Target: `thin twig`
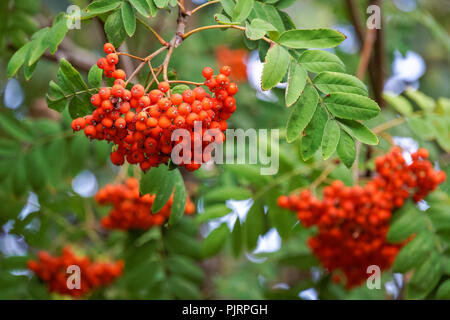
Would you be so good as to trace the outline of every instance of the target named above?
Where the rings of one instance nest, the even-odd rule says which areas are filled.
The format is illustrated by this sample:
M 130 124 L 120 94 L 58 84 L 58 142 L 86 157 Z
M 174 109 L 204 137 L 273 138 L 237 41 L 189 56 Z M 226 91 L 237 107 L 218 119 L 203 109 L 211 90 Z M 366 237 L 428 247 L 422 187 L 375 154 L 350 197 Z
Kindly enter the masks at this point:
M 191 15 L 201 9 L 212 4 L 218 3 L 221 1 L 219 0 L 214 0 L 212 1 L 208 1 L 203 4 L 198 6 L 192 10 L 187 12 L 188 15 Z
M 166 46 L 168 45 L 167 41 L 164 40 L 154 29 L 143 20 L 141 18 L 137 17 L 136 17 L 138 22 L 139 22 L 146 28 L 153 33 L 160 43 L 161 45 Z
M 234 25 L 208 25 L 210 26 L 205 26 L 194 29 L 186 33 L 182 36 L 183 40 L 196 33 L 202 31 L 212 29 L 225 29 L 229 28 L 244 31 L 247 29 L 245 27 Z M 266 37 L 262 37 L 261 39 L 269 43 L 272 43 L 273 41 Z
M 155 81 L 162 71 L 162 67 L 158 67 L 156 73 L 155 72 L 155 77 L 149 82 L 145 90 L 147 92 L 151 86 Z
M 198 86 L 204 85 L 204 83 L 190 81 L 182 80 L 170 80 L 167 82 L 172 83 L 177 83 L 193 85 Z
M 125 52 L 116 52 L 116 54 L 120 56 L 121 55 L 123 55 L 140 61 L 145 61 L 145 58 L 143 58 L 129 54 Z
M 364 42 L 360 58 L 356 75 L 360 80 L 363 80 L 367 70 L 376 38 L 376 33 L 377 33 L 376 29 L 369 29 L 367 33 L 365 35 Z
M 405 118 L 401 117 L 400 118 L 396 118 L 380 125 L 372 129 L 372 131 L 376 134 L 380 134 L 380 133 L 405 122 L 406 120 Z

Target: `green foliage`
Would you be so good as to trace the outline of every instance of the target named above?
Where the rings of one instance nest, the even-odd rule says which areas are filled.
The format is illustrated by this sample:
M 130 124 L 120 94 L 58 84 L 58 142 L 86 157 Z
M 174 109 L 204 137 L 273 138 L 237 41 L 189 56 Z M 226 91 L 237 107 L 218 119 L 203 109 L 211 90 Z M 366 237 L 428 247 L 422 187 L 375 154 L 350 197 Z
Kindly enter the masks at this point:
M 152 212 L 161 211 L 173 194 L 171 215 L 167 224 L 144 231 L 133 230 L 129 232 L 101 230 L 97 223 L 107 210 L 97 207 L 93 199 L 81 197 L 72 191 L 71 182 L 80 171 L 87 169 L 95 173 L 100 186 L 109 183 L 117 173 L 107 161 L 112 148 L 106 141 L 92 143 L 81 134 L 74 134 L 70 128 L 70 120 L 93 112 L 89 97 L 103 85 L 103 71 L 97 67 L 78 69 L 76 61 L 58 50 L 63 39 L 70 36 L 70 45 L 101 49 L 86 34 L 98 25 L 103 25 L 108 40 L 117 47 L 123 43 L 137 52 L 146 54 L 158 42 L 135 23 L 156 27 L 153 17 L 164 18 L 164 30 L 157 30 L 165 37 L 168 32 L 165 27 L 176 14 L 177 2 L 172 0 L 99 0 L 91 2 L 82 13 L 82 31 L 68 32 L 67 22 L 70 17 L 62 13 L 55 16 L 48 27 L 40 28 L 36 16 L 40 9 L 40 1 L 10 0 L 0 4 L 0 47 L 13 49 L 5 66 L 6 76 L 31 81 L 26 90 L 27 100 L 20 112 L 1 110 L 0 115 L 0 198 L 2 204 L 1 226 L 12 223 L 11 234 L 24 238 L 30 249 L 27 256 L 0 256 L 0 299 L 55 299 L 37 279 L 14 275 L 13 271 L 26 269 L 26 262 L 39 249 L 58 249 L 66 243 L 74 244 L 78 251 L 100 259 L 117 257 L 125 260 L 124 274 L 111 287 L 99 290 L 87 298 L 98 299 L 157 299 L 248 298 L 298 299 L 300 291 L 315 287 L 321 299 L 353 299 L 386 298 L 385 290 L 371 291 L 362 286 L 349 292 L 334 283 L 307 246 L 308 238 L 316 231 L 303 228 L 292 213 L 279 208 L 276 200 L 280 195 L 307 188 L 317 193 L 334 179 L 341 179 L 347 186 L 354 183 L 351 167 L 369 172 L 373 167 L 372 150 L 376 155 L 386 148 L 388 135 L 411 136 L 430 150 L 431 159 L 449 174 L 445 153 L 450 150 L 450 104 L 447 98 L 434 99 L 429 87 L 424 92 L 407 89 L 402 95 L 384 94 L 384 99 L 393 110 L 379 108 L 366 84 L 352 75 L 360 56 L 344 54 L 338 46 L 346 37 L 333 29 L 297 29 L 295 22 L 310 23 L 303 16 L 285 9 L 294 4 L 295 0 L 223 0 L 199 12 L 198 22 L 211 24 L 213 15 L 218 24 L 239 29 L 227 32 L 211 31 L 212 36 L 192 37 L 176 50 L 171 63 L 170 80 L 182 75 L 198 76 L 199 64 L 214 63 L 212 53 L 219 43 L 235 48 L 244 45 L 258 52 L 264 64 L 261 85 L 264 90 L 269 90 L 280 102 L 259 101 L 246 83 L 240 83 L 238 111 L 229 124 L 236 128 L 281 128 L 281 146 L 269 145 L 269 152 L 280 151 L 279 172 L 273 176 L 262 176 L 259 171 L 265 164 L 215 166 L 192 174 L 170 165 L 153 168 L 148 172 L 139 174 L 133 165 L 118 174 L 140 176 L 140 194 L 156 194 Z M 411 274 L 405 281 L 407 299 L 448 299 L 450 295 L 450 218 L 448 184 L 425 199 L 431 208 L 422 213 L 412 201 L 394 212 L 387 239 L 396 244 L 409 240 L 397 256 L 392 271 Z M 32 119 L 31 104 L 44 90 L 48 88 L 46 99 L 48 107 L 62 114 L 62 119 Z M 259 241 L 272 228 L 281 238 L 281 248 L 273 252 L 253 253 Z M 445 48 L 447 38 L 431 16 L 417 9 L 411 16 L 431 30 Z M 231 231 L 226 223 L 237 215 L 227 200 L 251 200 L 252 205 L 244 217 L 237 217 Z M 38 195 L 39 206 L 25 218 L 19 214 L 27 202 L 30 190 Z M 193 217 L 184 216 L 187 194 L 195 201 L 201 213 Z M 286 270 L 300 276 L 286 289 L 274 288 L 271 284 L 285 282 Z M 320 8 L 342 19 L 344 13 L 337 2 Z M 370 129 L 397 120 L 398 127 L 385 130 L 379 138 Z M 56 52 L 60 67 L 40 62 Z M 184 84 L 172 87 L 171 93 L 181 93 L 190 87 Z M 320 268 L 319 280 L 313 280 L 310 274 L 311 268 Z M 244 257 L 243 252 L 265 262 L 255 264 Z M 204 271 L 210 265 L 221 265 L 206 277 Z M 383 283 L 393 278 L 387 270 L 383 275 Z M 214 224 L 219 226 L 205 236 L 204 231 Z M 285 91 L 277 86 L 286 81 Z M 333 53 L 318 49 L 335 48 Z M 37 71 L 39 63 L 47 72 Z M 389 9 L 393 20 L 399 17 Z M 321 178 L 330 169 L 329 178 Z M 90 23 L 93 18 L 103 23 Z M 335 165 L 338 157 L 342 165 Z M 356 140 L 360 148 L 357 155 Z

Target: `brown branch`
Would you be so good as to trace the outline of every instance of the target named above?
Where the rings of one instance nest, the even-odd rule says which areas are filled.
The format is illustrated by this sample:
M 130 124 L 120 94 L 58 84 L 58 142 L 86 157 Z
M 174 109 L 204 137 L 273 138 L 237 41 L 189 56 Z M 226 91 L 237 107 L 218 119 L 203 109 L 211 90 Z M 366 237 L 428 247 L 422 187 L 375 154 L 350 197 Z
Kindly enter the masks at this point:
M 344 2 L 346 2 L 348 9 L 350 19 L 354 27 L 356 33 L 361 43 L 363 42 L 365 31 L 363 26 L 361 22 L 361 18 L 356 4 L 355 4 L 354 0 L 347 0 Z
M 366 33 L 364 38 L 364 42 L 360 58 L 356 75 L 360 80 L 363 80 L 367 70 L 372 53 L 373 50 L 377 32 L 376 29 L 369 29 Z

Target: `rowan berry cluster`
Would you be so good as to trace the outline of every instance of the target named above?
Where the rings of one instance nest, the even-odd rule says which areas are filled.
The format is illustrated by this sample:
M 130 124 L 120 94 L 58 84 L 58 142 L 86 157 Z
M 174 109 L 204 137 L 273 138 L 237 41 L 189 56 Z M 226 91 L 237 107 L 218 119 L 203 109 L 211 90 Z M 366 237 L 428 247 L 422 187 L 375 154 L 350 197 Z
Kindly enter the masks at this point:
M 139 189 L 139 181 L 133 178 L 129 178 L 125 183 L 117 185 L 109 184 L 99 190 L 95 197 L 96 201 L 101 205 L 112 204 L 113 208 L 106 217 L 102 218 L 101 222 L 104 228 L 125 230 L 132 229 L 148 229 L 153 226 L 163 225 L 170 216 L 173 199 L 173 194 L 163 208 L 156 213 L 152 213 L 152 206 L 155 199 L 155 195 L 147 194 L 140 196 Z M 195 206 L 187 196 L 185 208 L 185 214 L 194 214 Z
M 28 268 L 34 272 L 42 281 L 46 283 L 50 292 L 70 295 L 73 297 L 79 297 L 87 294 L 93 290 L 99 287 L 108 285 L 121 275 L 123 270 L 124 264 L 122 260 L 112 263 L 96 262 L 92 262 L 89 257 L 79 257 L 74 254 L 69 247 L 63 247 L 61 256 L 53 256 L 43 250 L 38 253 L 38 260 L 28 260 Z M 69 288 L 67 281 L 70 274 L 67 268 L 73 265 L 80 267 L 80 288 Z
M 170 84 L 166 82 L 160 82 L 157 89 L 152 90 L 147 93 L 142 85 L 136 84 L 128 91 L 125 80 L 127 74 L 119 69 L 114 69 L 119 59 L 111 44 L 105 44 L 104 49 L 107 56 L 98 60 L 98 66 L 104 70 L 106 76 L 115 78 L 114 84 L 111 88 L 104 87 L 91 97 L 91 103 L 96 108 L 91 115 L 72 120 L 72 127 L 74 131 L 84 130 L 85 135 L 91 139 L 105 140 L 113 142 L 116 146 L 116 150 L 110 154 L 111 161 L 116 165 L 121 165 L 126 161 L 131 164 L 139 164 L 143 171 L 168 162 L 173 148 L 180 143 L 186 143 L 185 139 L 180 138 L 176 141 L 172 141 L 172 134 L 175 129 L 185 129 L 191 134 L 190 148 L 186 147 L 178 155 L 190 161 L 183 160 L 180 164 L 190 171 L 198 170 L 202 163 L 210 160 L 212 152 L 204 152 L 206 147 L 212 142 L 221 143 L 226 139 L 223 133 L 227 128 L 227 121 L 236 109 L 236 101 L 233 96 L 239 91 L 236 83 L 231 83 L 228 77 L 231 73 L 231 67 L 223 66 L 218 75 L 214 75 L 213 68 L 205 67 L 202 72 L 205 79 L 204 85 L 208 87 L 211 93 L 207 93 L 202 87 L 198 86 L 192 90 L 188 89 L 181 94 L 177 93 L 170 94 Z M 197 122 L 201 123 L 201 133 L 194 133 L 194 126 Z M 202 148 L 200 155 L 198 148 L 193 147 L 199 144 Z
M 392 264 L 398 252 L 405 243 L 393 244 L 387 242 L 386 238 L 393 210 L 403 205 L 405 200 L 412 195 L 413 201 L 419 201 L 446 179 L 445 173 L 435 171 L 428 159 L 428 150 L 420 149 L 412 155 L 413 162 L 408 165 L 403 158 L 400 148 L 394 147 L 389 153 L 375 160 L 377 176 L 363 187 L 359 186 L 348 187 L 344 186 L 343 182 L 338 180 L 323 189 L 323 199 L 320 200 L 313 196 L 309 190 L 304 190 L 298 195 L 282 196 L 278 198 L 279 206 L 296 212 L 298 218 L 305 227 L 317 226 L 319 233 L 309 239 L 308 243 L 314 253 L 325 267 L 331 272 L 339 270 L 345 275 L 347 289 L 362 283 L 367 277 L 366 269 L 370 265 L 377 265 L 382 269 L 388 269 Z

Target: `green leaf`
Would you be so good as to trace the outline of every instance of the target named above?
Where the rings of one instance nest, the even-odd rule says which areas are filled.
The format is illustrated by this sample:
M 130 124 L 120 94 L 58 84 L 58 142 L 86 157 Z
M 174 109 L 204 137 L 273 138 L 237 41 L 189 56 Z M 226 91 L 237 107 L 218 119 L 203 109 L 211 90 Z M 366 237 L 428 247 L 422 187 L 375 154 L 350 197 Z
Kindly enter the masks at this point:
M 356 148 L 355 143 L 352 137 L 345 132 L 345 131 L 341 129 L 341 132 L 339 142 L 337 146 L 337 152 L 339 157 L 346 167 L 349 168 L 352 166 L 355 160 L 356 156 Z
M 95 1 L 90 4 L 86 9 L 86 12 L 90 15 L 97 15 L 111 11 L 115 9 L 121 4 L 121 0 L 101 0 L 99 1 Z
M 173 192 L 175 175 L 173 170 L 169 170 L 168 166 L 163 165 L 155 168 L 151 168 L 151 170 L 143 175 L 140 182 L 140 190 L 141 194 L 156 194 L 156 197 L 152 207 L 152 213 L 158 213 L 161 209 L 167 202 Z
M 186 90 L 190 89 L 189 86 L 182 84 L 178 85 L 177 85 L 172 88 L 171 89 L 171 93 L 174 94 L 176 93 L 181 94 Z
M 291 61 L 289 69 L 287 85 L 285 93 L 285 98 L 287 107 L 289 107 L 297 101 L 301 94 L 305 86 L 307 77 L 307 71 L 295 61 Z
M 318 106 L 315 111 L 313 117 L 304 131 L 304 134 L 301 139 L 301 155 L 304 160 L 311 158 L 319 148 L 321 145 L 322 140 L 325 127 L 328 120 L 328 114 L 322 106 Z
M 311 72 L 318 73 L 326 71 L 339 72 L 345 72 L 345 66 L 343 62 L 335 55 L 329 52 L 321 50 L 306 50 L 300 57 L 298 61 L 304 68 Z
M 285 27 L 283 21 L 283 20 L 278 11 L 274 6 L 270 5 L 263 4 L 257 1 L 254 4 L 254 8 L 252 12 L 252 16 L 271 23 L 279 32 L 285 31 Z M 279 34 L 277 31 L 275 38 L 278 38 Z M 272 36 L 272 32 L 270 32 L 269 35 Z
M 71 94 L 75 92 L 75 90 L 71 82 L 63 72 L 61 68 L 59 68 L 57 74 L 57 81 L 59 86 L 66 95 L 67 95 Z
M 438 283 L 442 275 L 442 263 L 441 256 L 437 252 L 433 251 L 430 255 L 420 267 L 415 271 L 413 276 L 406 286 L 406 299 L 422 299 L 426 298 L 429 293 L 433 290 Z
M 66 35 L 68 31 L 67 19 L 64 14 L 60 14 L 55 18 L 52 26 L 49 32 L 47 32 L 46 41 L 48 44 L 50 53 L 54 54 L 56 52 L 59 45 L 62 41 Z
M 47 34 L 48 33 L 50 29 L 48 27 L 40 30 L 43 31 L 39 33 L 39 36 L 32 41 L 32 48 L 30 56 L 28 62 L 27 61 L 28 66 L 31 66 L 36 63 L 43 54 L 44 54 L 48 47 L 48 44 L 46 40 Z
M 401 95 L 397 95 L 386 93 L 383 94 L 383 99 L 397 111 L 401 114 L 406 116 L 410 116 L 413 112 L 413 108 L 409 101 Z
M 444 203 L 433 203 L 427 211 L 427 213 L 429 217 L 430 218 L 434 228 L 438 231 L 443 230 L 450 230 L 450 212 L 448 209 L 448 204 L 443 202 Z
M 289 143 L 292 142 L 300 137 L 315 113 L 319 97 L 317 92 L 311 85 L 306 86 L 303 94 L 298 101 L 292 108 L 287 121 L 286 134 L 286 138 Z
M 450 280 L 445 280 L 439 287 L 439 288 L 436 293 L 436 299 L 443 300 L 449 300 L 450 298 Z
M 17 159 L 15 164 L 14 169 L 12 176 L 12 189 L 15 195 L 24 195 L 28 186 L 26 160 L 24 155 L 20 155 Z
M 102 84 L 102 80 L 103 70 L 98 67 L 97 65 L 93 65 L 90 69 L 88 75 L 88 82 L 92 87 L 97 88 L 101 86 Z
M 249 15 L 252 10 L 254 2 L 253 0 L 238 0 L 236 1 L 236 5 L 234 8 L 232 12 L 232 20 L 235 21 L 240 22 L 245 20 Z
M 268 22 L 258 18 L 252 20 L 250 24 L 247 23 L 245 33 L 248 39 L 255 40 L 261 39 L 269 31 L 277 31 L 275 27 L 271 24 Z
M 387 236 L 387 240 L 392 243 L 398 243 L 403 241 L 413 234 L 423 229 L 425 225 L 424 213 L 420 212 L 416 205 L 412 201 L 407 201 L 400 209 L 396 210 L 390 225 L 389 230 Z
M 286 72 L 289 65 L 290 56 L 287 50 L 276 44 L 269 49 L 265 59 L 262 75 L 262 90 L 269 90 L 280 82 L 283 78 Z
M 322 158 L 325 160 L 329 158 L 334 152 L 336 149 L 340 139 L 340 129 L 338 124 L 335 120 L 329 119 L 326 123 L 322 140 Z
M 124 26 L 124 28 L 129 37 L 133 36 L 135 32 L 136 28 L 136 20 L 135 15 L 133 9 L 129 3 L 125 1 L 122 5 L 121 9 L 122 19 Z
M 366 144 L 373 145 L 377 145 L 379 142 L 377 136 L 369 129 L 363 124 L 357 121 L 351 120 L 342 119 L 338 119 L 345 131 L 354 137 L 358 140 Z
M 190 300 L 194 299 L 198 300 L 202 299 L 201 294 L 197 287 L 190 282 L 178 276 L 172 276 L 167 278 L 167 280 L 171 293 L 176 297 L 183 300 Z
M 208 206 L 205 211 L 205 212 L 196 216 L 196 221 L 200 223 L 201 223 L 214 219 L 222 217 L 230 213 L 232 209 L 228 208 L 225 204 L 215 204 L 217 205 Z
M 331 113 L 338 117 L 346 119 L 355 120 L 367 120 L 376 117 L 380 111 L 378 104 L 370 98 L 355 94 L 349 93 L 332 93 L 325 97 L 324 101 Z
M 169 0 L 154 0 L 155 3 L 157 7 L 161 9 L 167 7 L 169 2 Z
M 232 249 L 233 256 L 236 258 L 240 255 L 243 249 L 243 232 L 241 224 L 239 217 L 238 216 L 235 222 L 233 230 L 231 235 Z
M 147 4 L 148 4 L 151 16 L 154 17 L 156 16 L 158 9 L 156 6 L 156 5 L 153 0 L 147 0 Z
M 423 116 L 412 116 L 407 119 L 407 123 L 408 125 L 414 133 L 418 135 L 421 139 L 428 140 L 433 139 L 437 136 L 436 130 L 433 125 L 431 119 L 428 114 Z
M 233 0 L 220 0 L 222 6 L 227 15 L 231 17 L 233 13 L 233 10 L 236 4 L 235 3 Z
M 91 113 L 92 113 L 92 109 L 90 105 L 76 97 L 74 97 L 69 103 L 68 109 L 69 111 L 70 116 L 74 119 L 76 118 L 85 116 Z
M 405 89 L 405 94 L 411 99 L 423 110 L 427 112 L 431 112 L 435 109 L 436 105 L 435 101 L 433 99 L 419 91 L 411 89 L 407 89 L 406 91 Z
M 292 30 L 286 31 L 280 35 L 278 40 L 280 44 L 291 48 L 300 49 L 315 48 L 319 49 L 335 47 L 339 45 L 346 37 L 341 33 L 337 31 L 330 29 L 313 29 L 309 30 Z
M 170 255 L 167 260 L 167 266 L 170 272 L 173 274 L 179 275 L 183 277 L 196 283 L 202 283 L 204 276 L 203 270 L 200 268 L 194 260 L 185 256 L 179 255 Z
M 264 210 L 260 203 L 256 201 L 252 206 L 247 214 L 245 222 L 245 227 L 244 227 L 246 235 L 246 240 L 248 250 L 252 250 L 256 247 L 259 236 L 265 232 L 265 217 Z
M 150 9 L 148 4 L 146 0 L 129 0 L 129 1 L 138 12 L 145 17 L 150 17 Z M 167 5 L 168 4 L 164 5 L 167 6 Z
M 39 61 L 31 65 L 28 64 L 28 62 L 33 51 L 32 48 L 34 45 L 34 40 L 31 44 L 31 46 L 28 50 L 25 60 L 26 61 L 23 68 L 23 72 L 26 80 L 29 81 L 33 75 Z
M 31 42 L 29 42 L 16 51 L 9 61 L 8 63 L 7 70 L 7 77 L 9 78 L 13 77 L 24 63 L 29 48 L 31 44 Z
M 235 186 L 219 186 L 206 193 L 203 198 L 205 202 L 224 201 L 232 199 L 237 200 L 242 200 L 249 199 L 252 195 L 250 191 L 247 189 Z
M 225 243 L 229 233 L 228 227 L 226 223 L 222 223 L 220 226 L 212 231 L 203 242 L 202 253 L 202 257 L 210 257 L 216 254 L 221 250 Z
M 169 219 L 169 224 L 172 226 L 176 224 L 183 216 L 186 204 L 186 200 L 187 196 L 184 181 L 180 172 L 177 168 L 173 173 L 174 177 L 174 190 L 175 188 L 170 218 Z
M 31 154 L 27 158 L 27 170 L 29 179 L 34 190 L 41 190 L 45 186 L 46 182 L 47 172 L 49 169 L 42 153 L 41 149 L 35 148 Z
M 30 134 L 18 120 L 12 117 L 7 115 L 4 113 L 0 113 L 0 129 L 7 133 L 9 135 L 15 138 L 20 141 L 26 141 L 30 142 L 34 141 L 34 137 Z
M 226 15 L 220 14 L 215 14 L 214 17 L 214 19 L 217 23 L 222 24 L 227 24 L 225 25 L 234 24 L 238 24 L 240 23 L 235 23 L 230 20 Z
M 341 92 L 352 93 L 367 96 L 368 94 L 365 84 L 355 77 L 344 73 L 332 72 L 322 72 L 315 77 L 313 82 L 318 89 L 326 94 L 329 94 L 335 92 Z
M 62 73 L 76 90 L 83 91 L 88 89 L 88 88 L 86 84 L 82 78 L 80 74 L 68 61 L 63 58 L 60 62 L 60 68 Z
M 126 32 L 123 26 L 122 18 L 121 16 L 121 12 L 118 10 L 109 15 L 105 22 L 104 29 L 107 36 L 108 41 L 114 45 L 117 49 L 122 43 L 126 37 Z
M 429 252 L 433 249 L 434 243 L 433 235 L 428 232 L 422 232 L 414 236 L 416 237 L 403 247 L 398 254 L 394 263 L 393 268 L 394 272 L 398 272 L 402 273 L 406 272 L 419 265 L 426 260 Z

